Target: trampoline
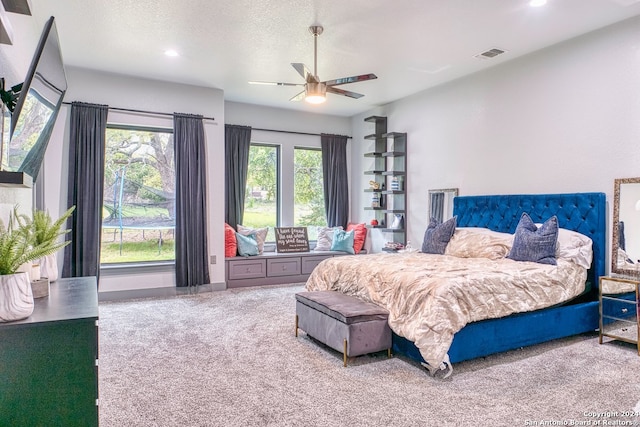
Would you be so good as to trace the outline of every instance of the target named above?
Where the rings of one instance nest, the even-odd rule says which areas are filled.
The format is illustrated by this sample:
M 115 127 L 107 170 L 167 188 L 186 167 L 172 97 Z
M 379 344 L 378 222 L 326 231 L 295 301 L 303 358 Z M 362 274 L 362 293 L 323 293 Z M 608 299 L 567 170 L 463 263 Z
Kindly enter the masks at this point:
M 143 239 L 145 239 L 144 232 L 150 230 L 159 232 L 158 243 L 158 255 L 161 251 L 164 239 L 163 232 L 166 234 L 175 230 L 175 218 L 173 206 L 175 199 L 173 192 L 169 192 L 156 188 L 148 186 L 134 180 L 127 178 L 127 165 L 114 170 L 114 181 L 111 188 L 105 188 L 103 207 L 108 214 L 103 220 L 102 227 L 103 231 L 113 230 L 115 239 L 115 233 L 119 232 L 119 252 L 122 256 L 124 239 L 122 234 L 126 230 L 141 230 Z

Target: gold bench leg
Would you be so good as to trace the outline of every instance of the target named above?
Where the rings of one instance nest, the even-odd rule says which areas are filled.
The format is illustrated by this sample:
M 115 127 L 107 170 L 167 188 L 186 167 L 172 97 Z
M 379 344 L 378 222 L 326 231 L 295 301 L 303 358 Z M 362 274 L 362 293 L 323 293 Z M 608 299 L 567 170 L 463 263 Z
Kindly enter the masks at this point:
M 298 323 L 299 319 L 297 314 L 296 313 L 295 322 L 295 337 L 298 337 Z
M 391 348 L 389 348 L 387 352 L 388 352 L 388 358 L 391 358 L 392 357 Z
M 344 339 L 344 344 L 343 361 L 343 366 L 346 367 L 347 367 L 347 339 Z

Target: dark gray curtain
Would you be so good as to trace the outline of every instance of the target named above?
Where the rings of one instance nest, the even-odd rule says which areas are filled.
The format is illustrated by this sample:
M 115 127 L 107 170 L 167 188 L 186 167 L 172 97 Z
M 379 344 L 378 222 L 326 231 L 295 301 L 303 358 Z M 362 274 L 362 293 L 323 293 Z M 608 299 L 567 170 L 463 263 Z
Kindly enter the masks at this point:
M 349 219 L 349 205 L 346 146 L 347 146 L 347 136 L 321 134 L 322 161 L 324 184 L 324 196 L 325 212 L 328 226 L 332 227 L 339 226 L 346 227 Z
M 229 125 L 225 125 L 225 219 L 227 223 L 235 229 L 242 220 L 243 215 L 249 152 L 251 138 L 251 127 L 245 126 Z
M 618 245 L 619 243 L 619 248 L 625 251 L 626 251 L 625 231 L 624 230 L 624 222 L 619 220 L 619 224 L 618 229 L 619 230 L 618 234 L 619 240 Z
M 70 124 L 68 199 L 68 206 L 76 205 L 76 209 L 68 221 L 67 228 L 71 230 L 67 237 L 71 242 L 65 249 L 62 277 L 70 277 L 99 276 L 100 243 L 102 215 L 105 137 L 108 110 L 108 106 L 73 102 L 71 106 Z
M 430 202 L 431 206 L 430 211 L 430 216 L 435 219 L 439 222 L 442 223 L 444 219 L 444 200 L 445 196 L 444 192 L 435 192 L 430 194 Z
M 178 287 L 202 285 L 210 283 L 208 260 L 206 200 L 206 159 L 203 117 L 198 115 L 176 114 L 174 116 L 174 144 L 176 179 L 176 212 L 175 247 L 176 283 Z

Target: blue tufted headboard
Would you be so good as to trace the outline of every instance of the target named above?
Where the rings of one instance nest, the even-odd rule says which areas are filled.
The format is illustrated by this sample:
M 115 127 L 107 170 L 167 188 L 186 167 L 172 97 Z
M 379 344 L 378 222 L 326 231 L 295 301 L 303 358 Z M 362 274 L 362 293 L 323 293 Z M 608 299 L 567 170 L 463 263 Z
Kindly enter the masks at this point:
M 555 214 L 561 228 L 577 231 L 591 238 L 593 242 L 593 261 L 587 278 L 593 289 L 597 288 L 599 277 L 605 274 L 606 242 L 606 201 L 604 193 L 570 193 L 566 194 L 501 195 L 475 196 L 459 196 L 454 198 L 454 206 L 453 213 L 457 218 L 457 227 L 479 227 L 488 228 L 495 231 L 514 233 L 516 227 L 523 212 L 527 212 L 535 223 L 543 222 Z

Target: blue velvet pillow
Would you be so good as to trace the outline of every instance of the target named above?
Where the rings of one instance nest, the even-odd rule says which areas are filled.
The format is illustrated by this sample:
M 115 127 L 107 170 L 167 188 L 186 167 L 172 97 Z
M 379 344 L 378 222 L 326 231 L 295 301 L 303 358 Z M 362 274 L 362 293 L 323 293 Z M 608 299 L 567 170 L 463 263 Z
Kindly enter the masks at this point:
M 557 265 L 555 256 L 558 233 L 558 221 L 556 216 L 553 216 L 546 221 L 538 228 L 527 213 L 523 213 L 515 231 L 513 245 L 511 250 L 507 256 L 507 258 L 517 261 L 530 261 L 544 264 Z
M 444 254 L 447 245 L 453 235 L 456 227 L 457 217 L 453 217 L 443 223 L 441 223 L 432 217 L 428 226 L 425 232 L 422 245 L 421 252 L 433 254 Z
M 255 256 L 259 254 L 259 250 L 258 245 L 256 238 L 256 234 L 252 233 L 246 236 L 236 232 L 237 248 L 239 255 L 246 257 L 251 256 Z
M 339 251 L 346 252 L 351 254 L 355 254 L 354 247 L 354 230 L 346 231 L 339 229 L 335 229 L 333 239 L 331 246 L 331 251 Z

